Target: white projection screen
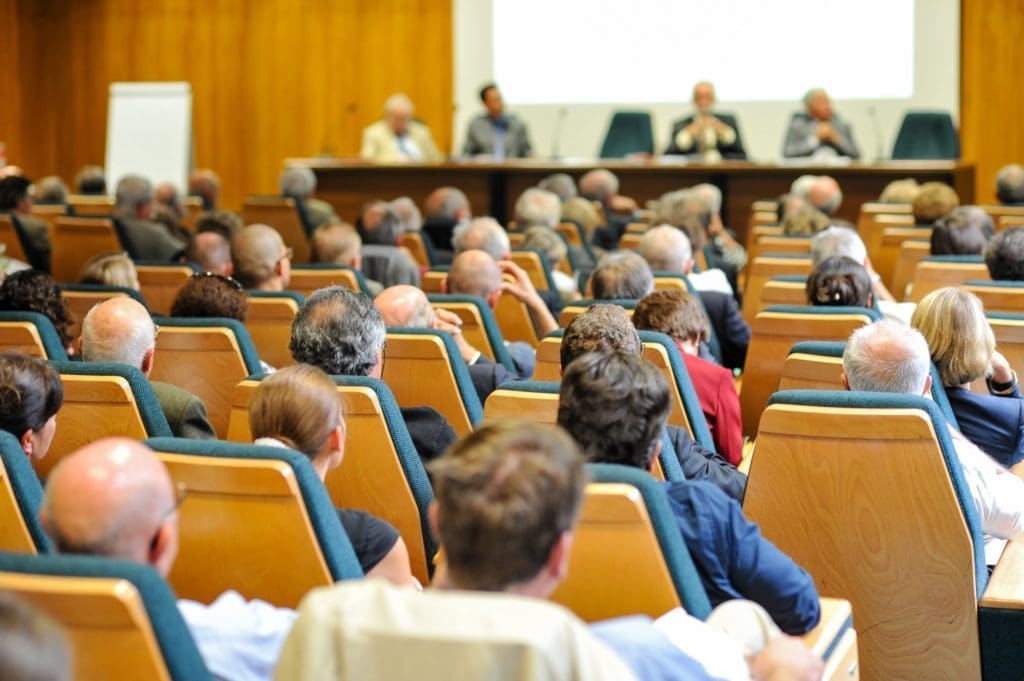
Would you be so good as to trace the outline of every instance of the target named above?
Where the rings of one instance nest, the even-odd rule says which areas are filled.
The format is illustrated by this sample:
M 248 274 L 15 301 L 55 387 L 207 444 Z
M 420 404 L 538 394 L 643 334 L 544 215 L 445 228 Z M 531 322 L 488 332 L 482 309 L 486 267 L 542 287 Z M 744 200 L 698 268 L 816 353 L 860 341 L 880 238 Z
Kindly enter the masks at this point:
M 825 87 L 832 95 L 836 112 L 851 123 L 864 160 L 888 157 L 901 117 L 906 110 L 946 110 L 958 119 L 959 81 L 959 0 L 629 0 L 455 0 L 456 145 L 460 144 L 467 121 L 481 109 L 476 91 L 491 79 L 502 89 L 508 109 L 525 119 L 531 130 L 536 156 L 548 156 L 556 146 L 563 157 L 592 158 L 598 150 L 612 112 L 617 109 L 648 110 L 654 118 L 656 147 L 665 148 L 672 120 L 689 113 L 692 85 L 707 79 L 715 84 L 721 109 L 737 113 L 748 152 L 753 159 L 771 161 L 779 157 L 786 123 L 809 87 Z

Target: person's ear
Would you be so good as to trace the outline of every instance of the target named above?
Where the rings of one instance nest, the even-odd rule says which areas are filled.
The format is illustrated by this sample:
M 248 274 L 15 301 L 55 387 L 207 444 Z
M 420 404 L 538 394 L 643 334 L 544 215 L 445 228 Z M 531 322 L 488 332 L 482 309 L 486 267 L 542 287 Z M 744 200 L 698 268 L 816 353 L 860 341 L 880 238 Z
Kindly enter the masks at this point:
M 446 277 L 441 280 L 440 286 L 442 294 L 449 294 L 448 285 L 448 278 Z
M 159 574 L 166 577 L 173 565 L 177 553 L 176 522 L 176 515 L 172 515 L 159 526 L 150 543 L 147 558 L 148 564 L 154 567 Z
M 659 457 L 662 451 L 662 441 L 660 437 L 655 445 L 649 462 L 647 468 L 647 472 L 649 473 L 653 472 L 655 464 Z
M 486 302 L 491 309 L 495 308 L 502 293 L 502 290 L 499 288 L 494 291 L 487 297 Z
M 574 536 L 572 530 L 566 530 L 559 537 L 551 551 L 545 566 L 547 573 L 557 582 L 563 581 L 568 575 L 572 548 Z
M 22 448 L 30 461 L 33 459 L 34 449 L 34 439 L 33 441 L 34 431 L 31 429 L 27 429 L 22 435 L 19 440 Z
M 841 374 L 841 382 L 843 386 L 844 390 L 850 391 L 849 381 L 847 376 L 844 371 Z
M 688 274 L 692 273 L 695 261 L 692 257 L 688 259 L 684 265 L 684 273 L 688 275 Z
M 339 425 L 334 428 L 329 435 L 328 440 L 331 451 L 338 452 L 344 457 L 346 433 L 346 427 L 343 420 Z
M 931 393 L 932 381 L 932 376 L 929 374 L 926 378 L 922 395 L 930 398 Z
M 155 347 L 150 347 L 143 357 L 142 364 L 140 368 L 143 374 L 148 377 L 152 371 L 155 354 Z
M 436 542 L 440 543 L 439 507 L 437 501 L 435 500 L 430 502 L 428 509 L 428 523 L 431 534 Z

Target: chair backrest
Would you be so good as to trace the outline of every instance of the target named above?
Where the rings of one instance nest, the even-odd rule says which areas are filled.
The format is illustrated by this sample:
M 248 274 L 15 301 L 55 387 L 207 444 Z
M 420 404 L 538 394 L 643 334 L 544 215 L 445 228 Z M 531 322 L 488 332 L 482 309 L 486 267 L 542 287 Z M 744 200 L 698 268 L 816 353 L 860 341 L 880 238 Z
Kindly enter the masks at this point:
M 761 309 L 774 305 L 784 305 L 805 306 L 809 304 L 807 299 L 806 286 L 807 277 L 803 275 L 779 275 L 765 282 L 761 292 Z
M 181 222 L 183 227 L 188 230 L 194 232 L 199 217 L 205 210 L 202 198 L 197 196 L 187 196 L 182 198 L 182 203 L 185 213 Z
M 135 264 L 142 294 L 146 301 L 152 313 L 158 315 L 169 315 L 174 301 L 181 289 L 192 275 L 200 270 L 197 265 L 187 264 L 162 263 L 153 261 L 136 261 Z
M 857 229 L 865 244 L 869 257 L 873 262 L 879 255 L 884 229 L 891 227 L 913 227 L 915 223 L 914 217 L 910 212 L 910 206 L 905 206 L 906 210 L 901 212 L 869 213 L 863 218 L 864 226 Z M 901 204 L 892 204 L 893 209 Z
M 1004 313 L 987 313 L 987 319 L 994 333 L 998 350 L 1005 356 L 1014 370 L 1020 375 L 1024 375 L 1024 314 Z
M 0 351 L 15 351 L 45 359 L 56 360 L 67 360 L 66 351 L 57 332 L 49 318 L 39 313 L 29 312 L 0 311 Z
M 179 552 L 168 578 L 179 596 L 208 603 L 230 588 L 249 598 L 257 598 L 281 607 L 295 608 L 310 589 L 344 579 L 362 577 L 362 570 L 328 495 L 306 456 L 290 449 L 233 443 L 156 437 L 146 441 L 165 464 L 174 482 L 184 484 L 188 494 L 179 509 Z
M 157 317 L 153 320 L 160 326 L 153 366 L 150 376 L 152 380 L 170 383 L 191 393 L 203 401 L 206 407 L 209 420 L 217 435 L 222 438 L 226 434 L 234 386 L 247 377 L 261 372 L 259 359 L 248 332 L 242 323 L 232 319 L 220 318 L 189 319 L 183 318 Z
M 461 331 L 467 342 L 487 357 L 505 366 L 508 371 L 515 372 L 515 366 L 505 346 L 503 337 L 493 312 L 484 300 L 476 296 L 433 294 L 427 296 L 434 309 L 444 309 L 457 315 L 462 322 Z
M 1002 225 L 1001 222 L 1011 222 L 1019 225 L 1024 219 L 1024 206 L 1016 205 L 1004 205 L 1000 204 L 992 205 L 990 204 L 978 206 L 982 209 L 992 218 L 996 225 L 998 231 L 1009 225 Z
M 330 264 L 304 264 L 304 265 L 292 267 L 289 289 L 307 297 L 318 289 L 333 285 L 340 285 L 356 291 L 371 295 L 364 276 L 360 271 L 347 266 Z
M 913 241 L 930 242 L 932 228 L 910 227 L 887 227 L 883 230 L 876 255 L 871 257 L 871 262 L 873 267 L 882 280 L 890 290 L 894 287 L 894 276 L 902 245 L 906 241 Z
M 499 327 L 505 340 L 509 342 L 523 342 L 535 347 L 540 343 L 540 337 L 532 318 L 526 305 L 510 293 L 502 293 L 498 299 L 493 311 Z
M 110 286 L 98 284 L 60 284 L 61 297 L 65 300 L 72 322 L 70 333 L 73 338 L 77 338 L 80 334 L 82 324 L 86 315 L 93 306 L 115 297 L 122 296 L 127 296 L 147 307 L 147 302 L 139 292 L 127 287 Z
M 560 328 L 564 328 L 568 326 L 576 316 L 583 313 L 591 306 L 597 304 L 613 304 L 622 307 L 626 312 L 628 316 L 632 317 L 635 308 L 638 301 L 635 299 L 609 299 L 603 300 L 586 298 L 580 300 L 574 301 L 564 306 L 559 315 L 558 321 Z
M 1024 282 L 1016 281 L 996 281 L 970 280 L 963 283 L 963 288 L 977 295 L 983 304 L 986 312 L 1013 313 L 1024 313 Z
M 762 221 L 751 226 L 747 236 L 747 241 L 745 245 L 748 249 L 754 246 L 761 237 L 766 236 L 772 236 L 779 237 L 783 236 L 783 230 L 781 225 L 777 224 L 777 215 L 772 212 L 770 221 L 766 217 L 762 217 Z
M 105 217 L 111 215 L 115 206 L 115 201 L 113 197 L 104 195 L 68 195 L 68 204 L 73 215 L 81 217 Z
M 78 281 L 78 276 L 82 268 L 92 257 L 104 253 L 125 251 L 125 247 L 121 242 L 113 221 L 109 219 L 68 217 L 56 217 L 52 242 L 51 274 L 58 283 L 72 283 Z
M 1024 226 L 1024 214 L 1019 215 L 999 215 L 995 221 L 996 223 L 996 233 L 1000 232 L 1015 226 Z
M 746 286 L 743 298 L 742 313 L 747 323 L 752 325 L 754 319 L 761 310 L 761 292 L 766 282 L 779 275 L 797 275 L 808 276 L 811 271 L 811 261 L 808 255 L 794 254 L 765 254 L 748 262 L 747 269 Z
M 909 287 L 914 283 L 917 265 L 930 255 L 931 246 L 930 242 L 911 240 L 902 241 L 894 268 L 893 277 L 892 293 L 897 301 L 906 300 Z
M 854 330 L 879 318 L 878 313 L 872 309 L 853 307 L 817 307 L 773 306 L 759 313 L 751 326 L 752 334 L 745 362 L 740 400 L 744 435 L 755 437 L 760 416 L 771 395 L 776 391 L 785 359 L 796 342 L 807 340 L 840 340 L 845 342 Z
M 678 348 L 668 335 L 650 331 L 640 331 L 639 335 L 643 345 L 643 357 L 659 369 L 664 376 L 669 387 L 672 405 L 668 423 L 686 429 L 693 439 L 708 450 L 715 451 L 716 448 L 684 361 Z
M 799 254 L 809 254 L 811 244 L 811 237 L 807 236 L 772 235 L 763 235 L 758 237 L 748 250 L 748 260 L 752 260 L 760 255 L 769 253 L 776 254 L 786 253 Z
M 760 526 L 762 533 L 812 575 L 821 595 L 849 598 L 860 639 L 860 658 L 865 678 L 979 678 L 977 602 L 987 580 L 980 523 L 946 424 L 936 404 L 922 397 L 874 393 L 794 391 L 776 394 L 762 416 L 755 457 L 749 473 L 743 512 Z
M 433 244 L 429 241 L 429 236 L 425 235 L 420 232 L 412 231 L 414 232 L 403 232 L 398 236 L 397 245 L 408 250 L 413 259 L 421 268 L 425 269 L 431 267 L 436 261 L 436 257 L 434 254 Z
M 437 550 L 429 529 L 426 511 L 433 496 L 428 479 L 391 391 L 383 381 L 366 377 L 335 377 L 346 420 L 346 454 L 341 466 L 328 474 L 324 483 L 334 506 L 364 510 L 391 523 L 403 537 L 409 553 L 412 572 L 423 584 L 429 581 L 428 562 Z M 248 410 L 259 380 L 245 380 L 234 391 L 231 423 L 227 439 L 236 442 L 252 442 Z
M 466 365 L 448 332 L 429 329 L 391 328 L 387 332 L 383 379 L 391 389 L 400 407 L 431 406 L 444 416 L 460 436 L 470 433 L 483 417 L 482 407 Z
M 39 512 L 43 497 L 43 492 L 35 472 L 17 438 L 4 431 L 0 431 L 0 551 L 36 554 L 50 551 L 50 542 L 39 521 Z
M 648 111 L 626 111 L 620 110 L 613 113 L 599 153 L 599 158 L 622 158 L 634 153 L 641 153 L 654 154 L 654 146 L 651 116 Z
M 914 274 L 909 299 L 913 302 L 918 302 L 932 291 L 949 286 L 959 286 L 970 280 L 990 280 L 988 270 L 981 256 L 961 255 L 948 255 L 946 256 L 928 256 L 917 263 Z
M 309 236 L 301 215 L 299 207 L 294 199 L 280 196 L 247 196 L 243 202 L 242 213 L 243 222 L 248 225 L 260 223 L 273 227 L 280 235 L 285 244 L 293 249 L 292 262 L 298 264 L 309 263 Z
M 138 439 L 171 435 L 170 427 L 151 386 L 139 369 L 123 364 L 112 363 L 55 361 L 50 363 L 60 374 L 64 392 L 63 404 L 56 417 L 56 431 L 47 455 L 35 463 L 36 472 L 44 479 L 63 458 L 77 449 L 99 438 L 111 436 L 121 436 Z
M 443 270 L 433 269 L 424 272 L 421 278 L 421 288 L 425 293 L 430 294 L 441 293 L 443 288 L 442 283 L 448 276 L 448 270 Z
M 876 216 L 880 215 L 895 216 L 893 215 L 906 216 L 911 216 L 912 210 L 911 204 L 901 204 L 874 202 L 864 202 L 859 208 L 856 226 L 863 239 L 874 222 Z M 913 218 L 910 217 L 910 222 L 905 224 L 913 224 Z M 904 221 L 908 218 L 904 217 Z
M 304 301 L 304 296 L 294 291 L 273 292 L 249 290 L 249 306 L 245 321 L 245 326 L 249 333 L 255 348 L 261 360 L 276 368 L 280 368 L 294 364 L 289 347 L 292 323 Z
M 495 420 L 517 418 L 524 418 L 538 423 L 549 424 L 556 424 L 559 399 L 559 383 L 555 381 L 510 381 L 501 385 L 488 396 L 484 405 L 484 420 Z
M 639 613 L 654 617 L 681 606 L 694 616 L 703 620 L 710 612 L 710 604 L 678 529 L 664 491 L 650 475 L 637 469 L 613 464 L 588 464 L 593 483 L 588 485 L 579 523 L 575 532 L 567 579 L 562 582 L 551 598 L 571 609 L 584 620 L 595 621 Z
M 556 291 L 557 289 L 552 276 L 550 264 L 544 254 L 534 250 L 512 250 L 509 256 L 510 260 L 525 270 L 534 286 L 538 291 L 543 290 Z
M 13 216 L 9 214 L 0 214 L 0 241 L 4 246 L 3 254 L 8 257 L 16 259 L 26 263 L 30 261 L 28 255 L 27 241 L 19 224 Z
M 941 111 L 907 111 L 904 116 L 895 140 L 892 155 L 892 160 L 919 159 L 947 159 L 954 160 L 959 158 L 960 152 L 958 135 L 949 112 Z
M 64 629 L 72 649 L 75 679 L 150 679 L 156 681 L 202 681 L 211 679 L 188 628 L 177 608 L 175 595 L 164 580 L 149 566 L 88 556 L 63 555 L 33 556 L 0 553 L 0 590 L 13 593 L 49 615 Z

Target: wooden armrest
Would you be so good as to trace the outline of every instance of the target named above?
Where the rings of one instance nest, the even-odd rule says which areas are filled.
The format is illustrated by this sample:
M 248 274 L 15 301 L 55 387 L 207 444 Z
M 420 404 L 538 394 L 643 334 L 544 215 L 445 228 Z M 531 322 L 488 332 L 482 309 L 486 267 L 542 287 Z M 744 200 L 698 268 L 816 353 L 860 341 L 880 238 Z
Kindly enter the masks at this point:
M 1006 547 L 989 580 L 988 585 L 979 604 L 982 607 L 987 607 L 1003 609 L 1024 610 L 1024 540 L 1015 540 L 1007 543 Z
M 829 648 L 850 626 L 852 619 L 852 612 L 850 602 L 844 599 L 830 598 L 820 598 L 821 617 L 817 626 L 809 632 L 801 636 L 805 644 L 819 657 L 824 657 Z
M 1015 465 L 1010 468 L 1010 471 L 1019 477 L 1024 478 L 1024 460 Z

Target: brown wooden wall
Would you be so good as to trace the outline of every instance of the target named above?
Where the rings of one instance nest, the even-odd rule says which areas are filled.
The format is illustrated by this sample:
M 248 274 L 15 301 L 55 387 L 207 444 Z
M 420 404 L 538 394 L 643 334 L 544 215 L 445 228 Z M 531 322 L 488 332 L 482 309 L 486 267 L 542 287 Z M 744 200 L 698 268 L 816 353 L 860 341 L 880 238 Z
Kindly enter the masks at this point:
M 976 201 L 980 203 L 994 202 L 996 173 L 1004 164 L 1024 161 L 1024 20 L 1024 4 L 1019 0 L 961 0 L 961 139 L 963 160 L 976 163 Z
M 21 165 L 32 178 L 56 172 L 70 181 L 81 165 L 104 162 L 108 88 L 111 81 L 178 80 L 193 84 L 193 135 L 196 166 L 214 168 L 222 176 L 224 205 L 238 208 L 245 193 L 276 192 L 278 174 L 284 157 L 357 153 L 361 129 L 381 116 L 384 99 L 393 92 L 406 91 L 417 105 L 417 116 L 429 123 L 442 150 L 450 146 L 453 91 L 451 0 L 80 0 L 15 0 L 0 3 L 0 77 L 5 106 L 0 109 L 0 139 L 7 143 L 9 161 Z

